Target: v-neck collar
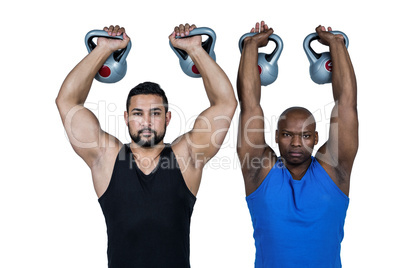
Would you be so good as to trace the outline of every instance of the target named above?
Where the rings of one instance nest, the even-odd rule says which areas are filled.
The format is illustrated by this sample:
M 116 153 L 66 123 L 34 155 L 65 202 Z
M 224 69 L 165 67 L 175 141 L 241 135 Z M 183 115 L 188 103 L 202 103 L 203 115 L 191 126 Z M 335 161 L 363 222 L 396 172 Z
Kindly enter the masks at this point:
M 137 166 L 136 160 L 134 157 L 134 155 L 129 145 L 128 146 L 129 154 L 131 158 L 131 159 L 134 163 L 134 165 L 139 172 L 142 177 L 148 178 L 152 176 L 156 173 L 159 168 L 161 164 L 161 162 L 162 156 L 164 152 L 167 147 L 165 143 L 164 146 L 164 147 L 159 155 L 158 163 L 157 164 L 153 170 L 148 174 L 146 174 L 142 171 L 138 165 Z

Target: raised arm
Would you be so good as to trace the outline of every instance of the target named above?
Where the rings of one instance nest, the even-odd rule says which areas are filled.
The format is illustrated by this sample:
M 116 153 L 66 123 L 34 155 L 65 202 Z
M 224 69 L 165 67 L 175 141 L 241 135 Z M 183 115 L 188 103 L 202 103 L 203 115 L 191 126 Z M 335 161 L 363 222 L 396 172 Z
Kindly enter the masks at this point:
M 232 86 L 226 74 L 201 46 L 202 36 L 185 37 L 196 27 L 193 25 L 185 24 L 175 28 L 174 32 L 168 37 L 174 47 L 184 50 L 191 58 L 201 75 L 209 102 L 210 102 L 210 107 L 203 111 L 197 118 L 191 131 L 185 134 L 177 140 L 176 147 L 176 151 L 181 151 L 184 156 L 190 158 L 190 162 L 198 174 L 196 179 L 191 180 L 190 184 L 190 188 L 193 192 L 197 192 L 201 176 L 201 171 L 204 166 L 219 150 L 223 142 L 228 130 L 237 105 L 237 103 Z M 176 38 L 176 36 L 179 36 L 187 38 Z
M 345 194 L 349 194 L 350 176 L 352 167 L 358 148 L 358 126 L 357 103 L 357 85 L 354 71 L 351 60 L 342 35 L 335 35 L 327 31 L 325 27 L 319 26 L 316 30 L 320 38 L 321 43 L 329 46 L 332 62 L 332 85 L 335 104 L 331 116 L 330 128 L 328 141 L 319 150 L 317 156 L 319 160 L 335 182 Z M 331 31 L 330 26 L 327 30 Z
M 110 148 L 114 150 L 118 150 L 120 144 L 118 140 L 101 130 L 99 122 L 93 113 L 84 107 L 84 103 L 89 93 L 93 79 L 98 71 L 109 56 L 114 51 L 126 47 L 129 41 L 129 39 L 125 32 L 124 28 L 110 26 L 112 27 L 104 28 L 109 34 L 114 36 L 123 34 L 124 40 L 120 40 L 105 38 L 98 38 L 98 43 L 95 49 L 82 60 L 68 75 L 62 85 L 56 100 L 56 103 L 62 120 L 71 144 L 76 153 L 92 168 L 99 158 Z
M 251 194 L 260 184 L 275 162 L 276 158 L 275 152 L 266 143 L 264 135 L 264 116 L 262 108 L 260 104 L 261 92 L 261 84 L 258 66 L 258 48 L 263 47 L 267 45 L 269 36 L 273 33 L 272 28 L 269 28 L 262 20 L 260 32 L 259 23 L 250 31 L 259 33 L 253 36 L 245 38 L 238 71 L 237 84 L 237 88 L 240 105 L 240 117 L 237 146 L 237 153 L 241 164 L 247 195 Z

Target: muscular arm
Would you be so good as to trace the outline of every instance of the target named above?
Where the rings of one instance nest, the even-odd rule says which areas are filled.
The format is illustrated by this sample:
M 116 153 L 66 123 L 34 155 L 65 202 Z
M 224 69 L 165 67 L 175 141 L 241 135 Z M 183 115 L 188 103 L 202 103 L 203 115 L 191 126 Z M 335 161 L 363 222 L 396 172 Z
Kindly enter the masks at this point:
M 257 188 L 272 166 L 275 162 L 276 156 L 274 152 L 266 143 L 264 133 L 264 118 L 263 111 L 260 104 L 261 92 L 261 86 L 260 77 L 258 69 L 258 48 L 267 44 L 269 35 L 273 33 L 273 30 L 262 24 L 262 29 L 261 33 L 252 37 L 245 38 L 239 66 L 237 82 L 237 88 L 240 105 L 240 117 L 237 146 L 237 153 L 241 164 L 247 195 L 251 194 Z
M 334 35 L 324 31 L 320 26 L 317 30 L 323 42 L 329 44 L 333 66 L 332 73 L 332 86 L 335 105 L 332 111 L 328 142 L 319 149 L 317 156 L 325 169 L 329 171 L 330 175 L 345 194 L 349 193 L 350 176 L 353 164 L 358 148 L 358 126 L 357 103 L 357 86 L 355 74 L 349 54 L 345 46 L 343 36 L 339 35 Z
M 128 43 L 129 39 L 124 33 L 124 40 L 111 40 L 104 38 L 99 38 L 97 47 L 79 63 L 68 75 L 63 83 L 56 99 L 56 103 L 64 126 L 72 146 L 75 151 L 87 164 L 91 168 L 95 189 L 98 197 L 103 194 L 107 187 L 110 179 L 112 166 L 107 163 L 113 163 L 121 144 L 116 138 L 104 132 L 101 128 L 98 120 L 93 113 L 84 107 L 84 103 L 89 93 L 93 79 L 100 68 L 112 52 L 120 48 L 124 48 Z M 111 34 L 115 34 L 118 30 L 117 26 Z M 124 28 L 120 28 L 120 33 L 124 32 Z
M 211 105 L 199 115 L 196 120 L 193 129 L 187 134 L 188 141 L 192 154 L 199 164 L 202 166 L 219 151 L 220 147 L 223 142 L 228 130 L 237 105 L 232 86 L 228 78 L 223 70 L 218 65 L 206 52 L 202 47 L 196 47 L 193 51 L 189 51 L 189 55 L 195 64 L 202 77 L 206 93 Z
M 190 158 L 191 165 L 193 169 L 192 177 L 197 178 L 186 181 L 191 191 L 195 194 L 198 190 L 200 182 L 202 169 L 205 165 L 219 150 L 223 142 L 228 130 L 237 105 L 237 102 L 235 98 L 233 88 L 226 74 L 201 46 L 201 37 L 197 36 L 186 38 L 176 39 L 175 35 L 190 31 L 196 27 L 187 25 L 176 30 L 169 38 L 174 46 L 185 50 L 191 58 L 201 75 L 210 106 L 199 115 L 195 121 L 193 129 L 179 138 L 175 147 L 176 151 L 180 154 Z
M 102 148 L 106 148 L 108 135 L 101 129 L 98 120 L 93 113 L 84 107 L 84 103 L 89 93 L 93 79 L 97 72 L 112 52 L 108 47 L 99 45 L 89 54 L 69 73 L 64 82 L 57 97 L 56 102 L 59 111 L 66 131 L 73 148 L 80 157 L 91 167 L 102 154 Z M 113 142 L 117 141 L 109 139 Z

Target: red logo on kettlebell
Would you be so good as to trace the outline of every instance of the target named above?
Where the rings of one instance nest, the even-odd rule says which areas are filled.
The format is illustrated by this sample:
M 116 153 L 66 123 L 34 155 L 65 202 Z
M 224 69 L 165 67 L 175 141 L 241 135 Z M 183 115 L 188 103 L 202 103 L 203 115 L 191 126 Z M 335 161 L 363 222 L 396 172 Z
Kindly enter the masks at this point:
M 196 66 L 194 64 L 192 67 L 192 72 L 195 74 L 200 74 Z
M 104 65 L 103 65 L 98 72 L 100 76 L 106 78 L 110 76 L 111 72 L 110 68 L 108 66 Z
M 327 60 L 329 61 L 326 61 L 325 65 L 325 69 L 329 72 L 332 72 L 332 60 Z
M 258 65 L 259 74 L 263 73 L 262 72 L 262 67 L 261 69 L 260 65 Z

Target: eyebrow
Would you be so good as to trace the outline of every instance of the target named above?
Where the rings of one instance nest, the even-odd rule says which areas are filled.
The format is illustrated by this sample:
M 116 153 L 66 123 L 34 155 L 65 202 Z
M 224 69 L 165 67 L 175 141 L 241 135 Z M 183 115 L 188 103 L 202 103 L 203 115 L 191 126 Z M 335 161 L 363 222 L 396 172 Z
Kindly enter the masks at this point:
M 150 109 L 150 111 L 162 111 L 162 109 L 157 107 L 155 108 Z M 143 109 L 137 108 L 133 108 L 131 111 L 131 112 L 136 111 L 141 111 L 142 113 Z
M 303 131 L 299 134 L 309 134 L 313 133 L 313 132 L 309 130 L 307 131 Z M 285 132 L 293 134 L 294 134 L 296 133 L 291 131 L 284 129 L 280 131 L 283 132 L 281 133 Z

